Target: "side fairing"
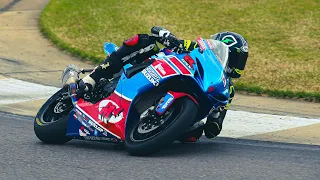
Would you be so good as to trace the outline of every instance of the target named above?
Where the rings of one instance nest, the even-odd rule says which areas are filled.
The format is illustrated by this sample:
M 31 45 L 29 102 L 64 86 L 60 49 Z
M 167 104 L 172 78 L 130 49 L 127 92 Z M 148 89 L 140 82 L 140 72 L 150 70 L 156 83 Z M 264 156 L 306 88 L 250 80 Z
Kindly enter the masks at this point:
M 84 139 L 93 140 L 92 137 L 97 137 L 96 139 L 104 140 L 108 140 L 113 142 L 122 141 L 124 140 L 124 130 L 125 124 L 124 124 L 130 105 L 131 101 L 127 99 L 122 98 L 120 94 L 115 92 L 108 97 L 94 104 L 86 102 L 82 99 L 80 99 L 73 110 L 70 114 L 69 119 L 67 133 L 68 136 L 74 136 L 72 137 L 82 136 Z

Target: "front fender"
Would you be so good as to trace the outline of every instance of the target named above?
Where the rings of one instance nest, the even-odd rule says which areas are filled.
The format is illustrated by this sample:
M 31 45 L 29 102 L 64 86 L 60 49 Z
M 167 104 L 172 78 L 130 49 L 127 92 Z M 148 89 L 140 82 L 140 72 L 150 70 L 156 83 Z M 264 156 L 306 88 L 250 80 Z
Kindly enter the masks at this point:
M 156 112 L 160 115 L 164 114 L 169 107 L 173 104 L 174 101 L 182 97 L 187 97 L 189 98 L 196 103 L 199 108 L 199 104 L 196 99 L 192 96 L 186 93 L 182 92 L 175 92 L 170 90 L 165 96 L 161 102 L 160 100 L 160 102 L 156 108 Z

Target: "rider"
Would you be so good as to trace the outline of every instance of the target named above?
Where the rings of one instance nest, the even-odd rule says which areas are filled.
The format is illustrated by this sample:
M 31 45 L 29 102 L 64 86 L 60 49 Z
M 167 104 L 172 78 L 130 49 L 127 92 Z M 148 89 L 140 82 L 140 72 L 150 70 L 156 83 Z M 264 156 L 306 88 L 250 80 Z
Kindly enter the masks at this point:
M 161 27 L 153 27 L 151 30 L 152 35 L 144 34 L 138 34 L 129 39 L 124 41 L 121 47 L 114 52 L 103 62 L 98 66 L 88 75 L 83 78 L 79 83 L 79 90 L 78 94 L 81 96 L 93 90 L 96 84 L 101 78 L 110 79 L 112 78 L 114 74 L 119 72 L 125 64 L 132 63 L 141 63 L 153 55 L 159 53 L 160 49 L 155 42 L 158 42 L 175 52 L 182 52 L 182 50 L 188 50 L 190 51 L 198 47 L 198 43 L 190 40 L 180 40 L 169 31 Z M 179 140 L 184 141 L 195 141 L 200 138 L 203 132 L 204 131 L 207 138 L 214 138 L 219 134 L 222 128 L 222 123 L 225 115 L 234 95 L 234 89 L 232 83 L 231 78 L 239 78 L 244 70 L 248 55 L 248 48 L 247 41 L 239 34 L 232 32 L 220 32 L 211 36 L 210 39 L 218 40 L 224 42 L 229 48 L 229 55 L 227 73 L 230 78 L 230 96 L 229 103 L 222 112 L 214 112 L 209 115 L 205 124 L 201 123 L 196 124 Z

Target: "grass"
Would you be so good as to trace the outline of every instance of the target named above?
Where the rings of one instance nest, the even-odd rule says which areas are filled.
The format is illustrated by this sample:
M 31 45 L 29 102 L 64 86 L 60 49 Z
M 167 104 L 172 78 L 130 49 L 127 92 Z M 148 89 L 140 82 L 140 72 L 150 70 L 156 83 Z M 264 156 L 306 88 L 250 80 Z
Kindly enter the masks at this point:
M 235 81 L 236 90 L 279 97 L 292 98 L 302 98 L 306 100 L 320 102 L 320 1 L 316 0 L 281 0 L 277 1 L 271 0 L 199 0 L 195 1 L 187 0 L 178 0 L 174 1 L 164 0 L 72 0 L 51 0 L 41 15 L 40 24 L 42 30 L 57 46 L 83 58 L 98 62 L 104 59 L 103 42 L 110 41 L 120 45 L 122 41 L 138 33 L 149 33 L 151 27 L 155 25 L 164 26 L 179 37 L 186 39 L 194 39 L 198 36 L 207 37 L 218 31 L 235 31 L 245 36 L 249 44 L 249 57 L 243 77 Z

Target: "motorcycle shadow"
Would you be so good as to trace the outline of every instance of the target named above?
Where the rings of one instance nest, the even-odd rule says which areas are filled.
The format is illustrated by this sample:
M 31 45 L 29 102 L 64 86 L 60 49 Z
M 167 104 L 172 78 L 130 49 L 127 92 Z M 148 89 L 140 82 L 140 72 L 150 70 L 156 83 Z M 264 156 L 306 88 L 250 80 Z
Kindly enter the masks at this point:
M 214 155 L 222 155 L 219 153 L 224 153 L 226 152 L 226 148 L 227 147 L 222 144 L 212 141 L 200 141 L 193 143 L 184 143 L 176 142 L 169 146 L 163 149 L 157 153 L 151 156 L 154 157 L 173 157 L 190 156 L 190 155 L 194 156 L 201 155 L 201 156 L 206 155 L 211 156 L 214 154 L 211 152 L 215 152 Z
M 117 144 L 101 142 L 93 141 L 76 140 L 72 140 L 72 141 L 65 144 L 65 145 L 69 147 L 83 149 L 100 151 L 111 152 L 125 152 L 125 149 L 123 144 Z
M 147 157 L 155 158 L 160 157 L 178 157 L 191 155 L 193 156 L 199 154 L 203 155 L 207 154 L 212 156 L 213 150 L 217 154 L 225 152 L 226 147 L 222 144 L 214 141 L 204 141 L 200 139 L 200 141 L 193 143 L 181 143 L 177 141 L 169 146 L 162 149 L 158 152 Z M 95 151 L 98 153 L 103 153 L 120 154 L 120 153 L 128 155 L 125 148 L 123 144 L 117 144 L 89 141 L 77 140 L 73 140 L 63 145 L 59 145 L 61 149 L 61 147 L 70 148 L 74 148 L 78 150 L 91 151 Z M 49 145 L 52 146 L 57 146 L 55 145 Z

